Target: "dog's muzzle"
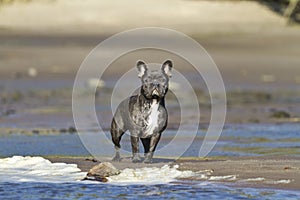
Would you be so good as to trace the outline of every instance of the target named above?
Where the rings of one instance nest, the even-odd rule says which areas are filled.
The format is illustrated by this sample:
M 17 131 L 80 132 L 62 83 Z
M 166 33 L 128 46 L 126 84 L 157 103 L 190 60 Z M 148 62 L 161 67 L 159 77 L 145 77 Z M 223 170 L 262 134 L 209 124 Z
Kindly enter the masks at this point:
M 159 92 L 156 88 L 155 90 L 153 90 L 152 95 L 155 99 L 155 97 L 158 98 L 159 96 Z
M 158 97 L 159 93 L 157 89 L 155 89 L 152 94 L 153 95 L 157 95 Z

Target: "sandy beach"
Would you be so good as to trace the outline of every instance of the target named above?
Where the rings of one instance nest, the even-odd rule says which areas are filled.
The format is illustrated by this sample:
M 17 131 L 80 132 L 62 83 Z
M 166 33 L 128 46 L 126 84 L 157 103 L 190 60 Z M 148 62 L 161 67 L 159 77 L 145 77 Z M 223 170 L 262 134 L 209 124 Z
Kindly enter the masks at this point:
M 110 11 L 114 5 L 100 1 L 89 0 L 89 4 L 78 1 L 70 3 L 66 1 L 21 3 L 2 6 L 0 14 L 0 38 L 1 44 L 0 49 L 1 85 L 4 91 L 2 95 L 7 101 L 2 107 L 3 113 L 18 113 L 13 118 L 1 116 L 1 126 L 5 128 L 19 127 L 20 123 L 25 128 L 38 129 L 67 128 L 73 125 L 71 109 L 71 97 L 73 84 L 76 73 L 84 59 L 96 45 L 111 35 L 128 28 L 148 26 L 156 26 L 175 29 L 184 33 L 196 40 L 205 48 L 218 67 L 223 78 L 227 94 L 228 105 L 226 123 L 264 123 L 299 122 L 299 86 L 300 82 L 299 35 L 300 31 L 299 26 L 286 26 L 282 17 L 272 11 L 267 7 L 255 2 L 242 1 L 238 2 L 228 2 L 188 1 L 184 2 L 177 0 L 170 4 L 168 0 L 162 1 L 160 10 L 147 9 L 155 6 L 155 1 L 146 1 L 145 6 L 139 7 L 140 17 L 136 19 L 134 11 L 137 1 L 131 0 L 126 3 L 127 9 L 122 10 L 123 4 L 114 8 L 114 15 Z M 210 98 L 205 85 L 202 81 L 197 86 L 202 115 L 201 124 L 209 124 L 210 116 Z M 133 66 L 137 58 L 133 56 L 122 59 L 112 65 L 104 78 L 108 81 L 114 80 L 121 72 L 118 63 L 125 63 L 124 70 Z M 181 60 L 174 57 L 174 67 L 187 75 L 194 72 Z M 108 130 L 112 114 L 108 110 L 101 123 Z M 170 127 L 175 127 L 178 122 L 178 113 L 174 109 L 170 123 Z M 290 117 L 272 117 L 275 111 L 286 111 Z M 158 20 L 149 16 L 161 17 L 162 10 L 169 8 L 169 14 Z M 36 71 L 37 75 L 33 77 L 27 74 L 32 68 Z M 46 125 L 49 120 L 58 127 L 53 127 Z M 69 16 L 63 16 L 62 10 L 68 10 Z M 153 58 L 162 59 L 165 55 L 160 56 L 153 54 Z M 243 18 L 236 17 L 243 11 Z M 39 20 L 33 17 L 40 14 Z M 119 17 L 126 14 L 127 18 Z M 100 18 L 104 15 L 110 18 Z M 202 9 L 204 12 L 195 12 Z M 171 23 L 176 21 L 176 26 Z M 177 13 L 180 7 L 181 13 Z M 190 23 L 184 23 L 187 19 Z M 82 8 L 82 12 L 77 11 Z M 78 28 L 84 26 L 88 28 Z
M 263 188 L 261 187 L 293 190 L 299 190 L 300 188 L 300 165 L 300 159 L 296 157 L 280 156 L 282 157 L 262 156 L 260 157 L 227 158 L 183 158 L 175 161 L 175 160 L 163 158 L 156 158 L 152 164 L 136 163 L 132 163 L 130 158 L 125 158 L 120 162 L 110 162 L 116 167 L 121 170 L 127 168 L 134 168 L 132 169 L 148 167 L 161 167 L 167 164 L 171 166 L 179 165 L 179 170 L 192 170 L 193 172 L 206 171 L 209 173 L 207 178 L 192 177 L 184 180 L 197 181 L 201 180 L 204 181 L 209 180 L 215 182 L 220 182 L 228 184 L 231 184 L 236 187 L 240 186 L 245 187 Z M 61 158 L 57 157 L 49 157 L 48 159 L 53 162 L 75 163 L 83 171 L 87 171 L 99 163 L 91 158 L 87 158 L 65 157 Z M 107 159 L 103 161 L 109 161 L 109 157 Z
M 20 123 L 25 128 L 39 129 L 66 128 L 74 126 L 71 109 L 71 99 L 73 83 L 76 73 L 85 57 L 97 43 L 103 40 L 106 36 L 90 36 L 82 35 L 70 37 L 58 35 L 46 35 L 42 36 L 34 34 L 29 35 L 11 34 L 1 33 L 0 38 L 3 42 L 0 48 L 2 57 L 0 61 L 1 69 L 1 78 L 0 83 L 3 89 L 2 97 L 7 99 L 7 103 L 2 105 L 2 113 L 10 109 L 14 109 L 17 115 L 12 118 L 5 116 L 1 117 L 1 126 L 5 128 L 19 127 Z M 250 34 L 242 35 L 238 34 L 229 36 L 197 36 L 199 41 L 207 50 L 216 63 L 222 75 L 227 93 L 228 105 L 226 123 L 264 123 L 299 122 L 299 88 L 300 60 L 298 54 L 298 35 L 284 31 L 271 37 L 267 34 Z M 208 124 L 210 117 L 210 98 L 204 83 L 197 86 L 202 115 L 201 124 Z M 118 65 L 110 66 L 110 72 L 103 77 L 108 81 L 116 79 L 119 73 Z M 181 61 L 175 58 L 174 67 L 186 74 L 193 73 Z M 272 118 L 272 112 L 281 110 L 290 113 L 290 118 Z M 178 122 L 178 113 L 173 109 L 169 127 L 175 127 Z M 102 122 L 108 130 L 112 114 L 107 109 L 107 116 L 103 117 Z M 31 68 L 35 68 L 39 74 L 35 77 L 30 77 L 27 71 Z M 128 59 L 124 58 L 122 62 L 128 63 L 128 68 L 135 63 L 134 57 Z M 50 119 L 57 127 L 47 126 Z M 271 82 L 264 79 L 271 77 Z M 21 114 L 26 112 L 26 116 Z
M 215 1 L 193 1 L 171 0 L 164 0 L 159 2 L 148 0 L 141 2 L 137 0 L 128 0 L 120 2 L 108 2 L 104 0 L 88 0 L 83 2 L 79 0 L 71 1 L 51 1 L 43 0 L 41 1 L 33 1 L 29 4 L 19 3 L 14 3 L 10 5 L 1 7 L 0 18 L 0 26 L 5 30 L 15 30 L 48 34 L 51 32 L 70 34 L 72 35 L 77 33 L 86 34 L 94 33 L 99 34 L 110 34 L 138 27 L 155 26 L 169 28 L 178 30 L 188 34 L 201 33 L 209 34 L 222 33 L 239 33 L 250 32 L 254 33 L 266 29 L 270 29 L 275 32 L 285 25 L 285 20 L 265 6 L 255 1 L 225 1 L 221 2 Z M 244 17 L 235 17 L 240 15 Z
M 157 8 L 157 1 L 146 0 L 143 4 L 136 0 L 130 0 L 114 3 L 102 0 L 72 1 L 56 0 L 58 1 L 33 1 L 29 3 L 16 3 L 0 6 L 0 139 L 6 140 L 10 137 L 19 137 L 20 144 L 27 142 L 21 136 L 29 137 L 29 145 L 39 137 L 44 137 L 71 136 L 78 140 L 72 113 L 72 92 L 75 76 L 84 59 L 95 46 L 112 35 L 127 29 L 150 26 L 169 28 L 186 34 L 201 44 L 212 58 L 218 67 L 225 84 L 227 99 L 227 112 L 225 127 L 232 125 L 268 126 L 275 129 L 282 124 L 298 124 L 300 120 L 300 56 L 299 52 L 300 42 L 300 25 L 286 26 L 284 18 L 266 6 L 254 1 L 201 1 L 163 0 Z M 226 136 L 220 152 L 228 150 L 240 156 L 213 156 L 205 158 L 185 157 L 175 160 L 168 158 L 156 158 L 153 164 L 132 163 L 129 157 L 123 159 L 120 163 L 112 162 L 118 169 L 150 167 L 161 167 L 167 164 L 171 166 L 179 165 L 179 170 L 189 170 L 206 173 L 206 178 L 192 177 L 185 181 L 211 181 L 235 187 L 264 188 L 273 188 L 291 191 L 300 189 L 300 169 L 299 136 L 294 133 L 289 136 L 290 131 L 275 130 L 276 134 L 287 134 L 286 138 L 276 138 L 271 133 L 264 137 L 264 130 L 259 129 L 249 133 L 249 137 L 242 138 L 243 132 L 236 136 Z M 112 115 L 110 101 L 104 98 L 112 91 L 110 84 L 118 79 L 123 72 L 134 67 L 138 55 L 131 55 L 117 59 L 103 77 L 106 87 L 98 89 L 96 99 L 96 110 L 101 116 L 101 126 L 105 131 L 109 131 Z M 210 120 L 211 104 L 209 95 L 204 81 L 197 82 L 199 76 L 193 77 L 194 72 L 186 62 L 179 58 L 170 54 L 146 52 L 139 54 L 144 59 L 164 60 L 167 55 L 174 61 L 174 68 L 196 81 L 191 84 L 195 86 L 201 112 L 199 127 L 200 131 L 206 131 Z M 88 156 L 75 155 L 40 155 L 55 163 L 77 164 L 84 173 L 98 163 Z M 181 118 L 177 103 L 171 95 L 167 97 L 170 116 L 168 130 L 177 131 Z M 0 146 L 0 157 L 6 157 L 11 154 L 2 154 Z M 228 141 L 234 141 L 232 146 L 226 145 Z M 242 156 L 253 153 L 258 156 Z M 265 145 L 260 150 L 256 145 Z M 189 118 L 196 116 L 191 112 Z M 245 146 L 234 146 L 240 143 Z M 18 148 L 17 144 L 10 148 Z M 100 162 L 111 160 L 106 158 Z

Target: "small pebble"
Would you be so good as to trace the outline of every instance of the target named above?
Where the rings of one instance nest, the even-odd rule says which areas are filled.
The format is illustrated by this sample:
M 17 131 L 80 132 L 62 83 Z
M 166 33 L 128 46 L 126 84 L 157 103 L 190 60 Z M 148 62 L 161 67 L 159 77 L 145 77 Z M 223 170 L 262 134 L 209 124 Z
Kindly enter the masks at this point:
M 30 67 L 27 72 L 30 77 L 36 77 L 38 74 L 38 72 L 36 68 Z
M 77 131 L 75 127 L 70 126 L 68 129 L 68 132 L 71 133 L 76 133 Z

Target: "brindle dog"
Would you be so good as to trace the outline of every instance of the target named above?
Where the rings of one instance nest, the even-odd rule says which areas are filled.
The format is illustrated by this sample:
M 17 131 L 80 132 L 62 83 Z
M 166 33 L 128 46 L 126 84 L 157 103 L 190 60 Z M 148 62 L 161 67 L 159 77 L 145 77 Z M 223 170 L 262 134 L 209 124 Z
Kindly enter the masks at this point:
M 121 161 L 120 150 L 120 141 L 122 136 L 127 130 L 130 132 L 133 157 L 132 162 L 140 162 L 142 161 L 139 155 L 139 140 L 140 138 L 144 147 L 145 156 L 144 163 L 152 163 L 153 154 L 160 139 L 162 133 L 166 128 L 168 120 L 168 114 L 165 105 L 165 96 L 168 91 L 169 79 L 171 77 L 172 63 L 169 59 L 162 64 L 161 69 L 150 71 L 145 63 L 142 61 L 137 61 L 138 76 L 141 80 L 142 84 L 139 94 L 128 98 L 121 102 L 116 111 L 111 124 L 111 132 L 112 140 L 115 146 L 115 154 L 113 161 Z

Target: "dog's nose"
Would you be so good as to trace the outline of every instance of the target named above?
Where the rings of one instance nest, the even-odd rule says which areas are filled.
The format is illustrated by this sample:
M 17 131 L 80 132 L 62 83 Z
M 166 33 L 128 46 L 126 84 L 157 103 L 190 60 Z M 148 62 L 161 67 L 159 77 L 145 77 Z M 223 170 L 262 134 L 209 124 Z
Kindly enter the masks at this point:
M 153 83 L 154 87 L 158 88 L 160 85 L 159 83 Z

